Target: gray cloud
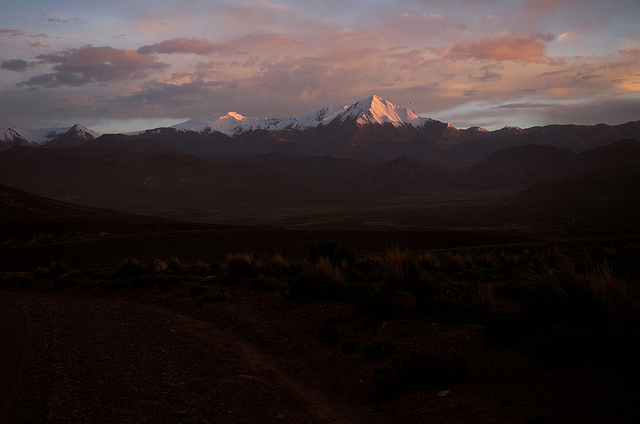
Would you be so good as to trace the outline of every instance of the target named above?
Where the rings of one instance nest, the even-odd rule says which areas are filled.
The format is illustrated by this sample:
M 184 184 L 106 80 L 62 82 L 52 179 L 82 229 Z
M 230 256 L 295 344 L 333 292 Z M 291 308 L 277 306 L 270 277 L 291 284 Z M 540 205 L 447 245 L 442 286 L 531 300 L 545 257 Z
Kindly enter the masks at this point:
M 25 70 L 30 66 L 28 62 L 21 60 L 13 59 L 15 60 L 6 60 L 1 63 L 0 68 L 13 71 L 20 72 L 24 71 Z
M 126 80 L 144 78 L 153 72 L 167 68 L 169 65 L 161 62 L 157 62 L 153 56 L 141 55 L 134 50 L 122 49 L 117 49 L 110 47 L 83 47 L 78 49 L 73 49 L 53 54 L 45 54 L 35 57 L 44 63 L 53 64 L 53 73 L 35 76 L 19 84 L 19 86 L 55 88 L 61 86 L 80 86 L 96 82 L 117 82 Z
M 138 53 L 146 55 L 153 54 L 163 54 L 186 53 L 190 53 L 200 55 L 207 55 L 219 51 L 221 48 L 219 44 L 212 43 L 205 39 L 201 38 L 183 38 L 185 37 L 167 40 L 151 45 L 149 45 L 138 48 Z
M 483 82 L 494 81 L 498 81 L 502 79 L 502 75 L 496 72 L 494 72 L 488 69 L 484 69 L 484 73 L 474 74 L 470 74 L 469 77 L 470 79 L 479 81 Z
M 227 85 L 227 82 L 222 82 L 212 81 L 206 82 L 201 79 L 198 79 L 191 82 L 182 84 L 172 84 L 157 82 L 150 82 L 142 89 L 128 96 L 119 96 L 109 102 L 104 104 L 104 106 L 116 105 L 121 106 L 123 105 L 136 107 L 148 105 L 157 105 L 162 104 L 174 107 L 180 104 L 184 104 L 199 103 L 208 98 L 212 93 L 213 88 Z

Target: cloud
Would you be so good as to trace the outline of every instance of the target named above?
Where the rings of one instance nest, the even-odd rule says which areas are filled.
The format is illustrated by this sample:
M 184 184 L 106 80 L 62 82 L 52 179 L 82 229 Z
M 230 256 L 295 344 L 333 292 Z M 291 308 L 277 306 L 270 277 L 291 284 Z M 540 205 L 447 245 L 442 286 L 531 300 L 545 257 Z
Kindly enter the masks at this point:
M 640 56 L 640 49 L 623 49 L 625 50 L 620 50 L 619 53 L 623 56 Z
M 24 32 L 20 30 L 8 29 L 4 28 L 0 28 L 0 35 L 4 35 L 15 36 L 24 35 Z
M 513 36 L 494 38 L 488 38 L 472 41 L 462 41 L 445 50 L 445 57 L 455 60 L 460 59 L 495 60 L 502 60 L 543 63 L 547 62 L 544 54 L 546 45 L 534 39 L 511 35 Z
M 485 68 L 482 73 L 472 74 L 468 75 L 470 79 L 479 81 L 484 82 L 494 81 L 498 81 L 502 79 L 502 75 L 496 72 L 494 72 L 487 68 Z
M 4 60 L 0 66 L 0 68 L 13 71 L 20 72 L 24 71 L 25 70 L 30 66 L 29 63 L 23 60 Z
M 543 103 L 528 102 L 524 103 L 514 103 L 502 104 L 493 108 L 498 109 L 519 109 L 540 108 L 544 108 L 553 107 L 555 104 L 547 103 Z
M 566 32 L 561 34 L 557 38 L 557 42 L 568 43 L 582 43 L 595 40 L 595 37 L 585 35 L 573 32 Z
M 39 86 L 51 88 L 62 86 L 80 86 L 95 82 L 115 82 L 132 79 L 144 78 L 153 72 L 165 69 L 168 65 L 161 62 L 157 62 L 153 56 L 142 55 L 134 50 L 124 49 L 116 49 L 112 47 L 83 47 L 78 49 L 73 49 L 53 54 L 43 54 L 36 57 L 44 63 L 53 64 L 53 73 L 35 76 L 19 84 L 19 86 L 35 87 Z
M 187 104 L 194 102 L 201 101 L 207 98 L 211 93 L 211 88 L 222 86 L 228 84 L 225 82 L 212 81 L 206 82 L 201 79 L 197 79 L 188 83 L 180 84 L 174 84 L 158 82 L 154 81 L 149 83 L 142 89 L 128 96 L 119 96 L 112 102 L 117 105 L 127 105 L 135 107 L 145 105 L 154 105 L 164 103 L 172 104 L 175 108 L 176 103 Z
M 440 14 L 430 14 L 424 13 L 423 15 L 423 19 L 428 22 L 440 20 L 440 21 L 444 20 L 443 16 Z
M 252 34 L 232 41 L 220 43 L 213 43 L 203 38 L 176 38 L 167 40 L 151 45 L 140 47 L 137 51 L 141 54 L 192 54 L 204 56 L 216 53 L 234 54 L 241 54 L 253 51 L 269 52 L 274 50 L 293 51 L 300 50 L 304 45 L 306 41 L 290 36 L 275 34 Z
M 152 45 L 143 46 L 138 49 L 138 53 L 146 55 L 157 53 L 158 54 L 189 53 L 199 55 L 208 55 L 216 52 L 222 49 L 219 44 L 212 43 L 205 39 L 201 38 L 186 38 L 182 37 L 163 41 Z

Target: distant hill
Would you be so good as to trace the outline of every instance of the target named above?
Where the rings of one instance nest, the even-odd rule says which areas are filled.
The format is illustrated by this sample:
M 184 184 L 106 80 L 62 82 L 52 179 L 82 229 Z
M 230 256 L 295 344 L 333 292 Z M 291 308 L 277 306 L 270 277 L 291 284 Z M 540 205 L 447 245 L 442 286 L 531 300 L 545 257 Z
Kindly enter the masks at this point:
M 514 188 L 525 188 L 545 179 L 556 178 L 569 172 L 568 167 L 575 155 L 571 151 L 549 145 L 542 145 L 532 144 L 519 147 L 509 147 L 500 150 L 488 158 L 459 174 L 458 178 L 460 185 L 468 188 L 479 189 Z
M 499 188 L 522 189 L 529 187 L 539 182 L 585 174 L 625 171 L 634 171 L 640 162 L 640 143 L 634 140 L 626 139 L 611 144 L 582 152 L 576 154 L 568 150 L 548 145 L 539 145 L 535 144 L 501 149 L 490 157 L 451 178 L 457 186 L 475 189 L 495 189 Z
M 0 183 L 0 244 L 3 248 L 30 245 L 54 243 L 64 241 L 101 237 L 116 234 L 154 232 L 158 231 L 194 229 L 198 228 L 197 224 L 177 220 L 130 214 L 110 209 L 104 209 L 82 206 L 42 197 Z
M 161 152 L 168 153 L 172 152 L 177 153 L 176 151 L 161 143 L 154 141 L 132 136 L 120 134 L 106 134 L 85 143 L 86 146 L 97 147 L 108 147 L 128 150 L 136 152 L 151 152 L 156 153 Z
M 632 232 L 640 230 L 640 176 L 640 143 L 634 140 L 623 140 L 614 144 L 583 152 L 573 157 L 570 165 L 571 171 L 566 176 L 542 181 L 506 199 L 510 204 L 575 218 L 577 226 L 607 230 L 611 228 Z
M 350 168 L 356 161 L 331 158 L 301 158 L 299 162 L 292 158 L 287 158 L 298 165 L 287 165 L 214 163 L 192 156 L 171 152 L 134 151 L 115 147 L 108 139 L 65 149 L 46 149 L 17 146 L 0 154 L 0 182 L 46 197 L 88 206 L 105 207 L 136 212 L 152 212 L 156 214 L 178 214 L 193 210 L 210 211 L 249 207 L 271 207 L 287 205 L 340 204 L 356 202 L 380 196 L 379 190 L 366 188 L 355 191 L 344 179 L 354 177 L 363 167 Z M 326 178 L 333 173 L 337 178 Z

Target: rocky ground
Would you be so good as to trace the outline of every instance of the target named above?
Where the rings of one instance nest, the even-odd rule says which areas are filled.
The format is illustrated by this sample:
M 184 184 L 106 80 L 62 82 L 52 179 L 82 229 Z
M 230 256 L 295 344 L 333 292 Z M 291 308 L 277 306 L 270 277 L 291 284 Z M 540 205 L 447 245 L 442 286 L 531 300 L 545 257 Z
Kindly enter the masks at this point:
M 0 291 L 0 423 L 280 423 L 400 423 L 417 422 L 452 423 L 562 423 L 638 422 L 640 415 L 639 392 L 621 376 L 606 369 L 577 364 L 553 370 L 540 369 L 526 353 L 486 345 L 480 325 L 450 325 L 403 317 L 388 322 L 364 317 L 347 304 L 332 302 L 301 303 L 285 299 L 279 294 L 223 285 L 188 276 L 179 287 L 163 290 L 155 288 L 107 290 L 81 285 L 64 289 L 48 288 L 36 283 L 33 287 L 3 287 Z M 423 348 L 436 344 L 456 352 L 468 365 L 470 377 L 466 382 L 406 391 L 381 401 L 371 401 L 374 371 L 410 349 Z M 360 346 L 380 340 L 390 341 L 394 351 L 390 357 L 366 359 L 360 349 L 345 353 L 341 341 Z M 322 329 L 329 325 L 338 330 L 340 342 L 322 341 Z M 205 286 L 219 298 L 207 298 L 192 289 Z

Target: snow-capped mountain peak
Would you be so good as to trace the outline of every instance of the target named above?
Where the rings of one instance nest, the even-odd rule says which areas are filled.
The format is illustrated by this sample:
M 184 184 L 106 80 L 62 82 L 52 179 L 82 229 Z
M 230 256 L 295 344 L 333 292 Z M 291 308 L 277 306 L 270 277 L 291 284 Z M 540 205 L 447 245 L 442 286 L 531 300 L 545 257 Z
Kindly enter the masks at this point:
M 341 117 L 342 121 L 351 118 L 355 118 L 360 125 L 373 124 L 391 124 L 395 126 L 421 126 L 429 119 L 419 117 L 415 112 L 409 109 L 400 107 L 376 95 L 373 95 L 365 99 L 357 102 L 348 108 Z
M 85 139 L 90 141 L 99 137 L 101 134 L 91 130 L 84 126 L 79 124 L 74 124 L 64 135 L 72 135 L 79 138 Z
M 25 134 L 25 131 L 14 128 L 2 128 L 0 131 L 0 143 L 11 143 L 17 140 L 27 140 L 28 135 Z
M 58 139 L 62 137 L 72 137 L 78 139 L 83 139 L 90 141 L 101 136 L 100 134 L 79 124 L 76 124 L 70 128 L 51 128 L 24 130 L 17 128 L 0 128 L 0 143 L 12 143 L 21 140 L 25 140 L 30 143 L 42 145 Z
M 397 106 L 376 95 L 372 95 L 349 106 L 340 106 L 332 105 L 305 116 L 295 116 L 279 118 L 266 118 L 248 117 L 236 112 L 230 112 L 226 114 L 216 114 L 199 117 L 170 127 L 182 131 L 193 131 L 203 133 L 216 131 L 231 136 L 254 130 L 287 130 L 294 129 L 301 130 L 326 125 L 335 120 L 341 123 L 355 118 L 357 125 L 380 124 L 391 124 L 395 126 L 409 126 L 420 127 L 431 119 L 419 117 L 414 111 Z

